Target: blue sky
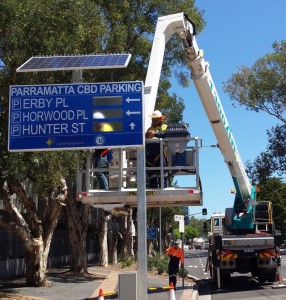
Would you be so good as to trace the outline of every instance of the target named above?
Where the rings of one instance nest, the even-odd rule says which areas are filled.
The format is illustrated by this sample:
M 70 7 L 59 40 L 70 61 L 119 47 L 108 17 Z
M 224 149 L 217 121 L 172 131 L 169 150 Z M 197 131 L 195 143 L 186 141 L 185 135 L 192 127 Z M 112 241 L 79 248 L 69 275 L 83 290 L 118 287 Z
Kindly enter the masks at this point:
M 280 41 L 286 38 L 286 0 L 280 0 L 214 0 L 196 0 L 196 6 L 201 10 L 205 10 L 204 17 L 207 23 L 205 29 L 196 37 L 199 48 L 204 50 L 204 59 L 210 63 L 210 71 L 223 106 L 243 163 L 248 160 L 252 161 L 267 147 L 267 137 L 266 130 L 280 123 L 277 119 L 262 112 L 256 113 L 241 107 L 234 108 L 227 94 L 223 94 L 223 82 L 227 81 L 233 73 L 237 72 L 239 67 L 243 65 L 250 67 L 254 64 L 256 60 L 268 53 L 272 52 L 272 45 L 274 41 Z M 208 209 L 208 218 L 214 212 L 224 212 L 226 207 L 232 207 L 234 198 L 230 191 L 234 186 L 223 157 L 218 148 L 201 148 L 200 157 L 200 173 L 204 196 L 203 206 Z M 184 121 L 190 124 L 190 131 L 192 136 L 202 137 L 204 145 L 216 144 L 216 139 L 205 113 L 193 83 L 187 88 L 180 88 L 174 80 L 171 91 L 184 99 L 185 104 Z M 202 207 L 195 206 L 190 208 L 190 213 L 196 213 L 201 212 Z M 186 186 L 186 178 L 177 179 L 180 185 Z

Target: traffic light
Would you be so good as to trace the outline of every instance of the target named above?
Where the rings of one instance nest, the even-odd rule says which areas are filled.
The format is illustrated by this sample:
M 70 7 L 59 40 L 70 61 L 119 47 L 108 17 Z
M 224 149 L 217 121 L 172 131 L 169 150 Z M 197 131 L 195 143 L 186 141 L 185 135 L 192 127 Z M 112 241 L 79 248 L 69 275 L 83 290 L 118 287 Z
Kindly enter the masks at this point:
M 208 209 L 204 208 L 202 210 L 202 215 L 207 215 L 207 210 Z

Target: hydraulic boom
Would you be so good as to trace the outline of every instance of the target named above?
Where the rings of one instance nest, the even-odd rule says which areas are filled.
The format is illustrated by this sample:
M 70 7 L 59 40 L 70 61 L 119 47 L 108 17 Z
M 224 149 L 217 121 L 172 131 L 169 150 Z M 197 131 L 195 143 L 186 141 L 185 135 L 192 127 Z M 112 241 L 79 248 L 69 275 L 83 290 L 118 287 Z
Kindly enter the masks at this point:
M 253 213 L 252 213 L 255 196 L 255 188 L 252 187 L 247 176 L 241 159 L 230 127 L 217 92 L 210 72 L 208 63 L 204 61 L 203 51 L 199 49 L 196 40 L 196 30 L 195 26 L 184 13 L 180 13 L 159 18 L 156 29 L 154 39 L 145 86 L 145 105 L 146 116 L 150 115 L 155 105 L 158 86 L 164 53 L 165 45 L 173 34 L 177 33 L 181 37 L 184 47 L 187 64 L 191 71 L 191 75 L 210 123 L 217 139 L 219 147 L 227 165 L 233 180 L 236 191 L 236 195 L 233 208 L 231 212 L 231 218 L 232 220 L 231 229 L 253 229 Z M 147 117 L 145 123 L 147 128 L 149 125 L 149 121 Z

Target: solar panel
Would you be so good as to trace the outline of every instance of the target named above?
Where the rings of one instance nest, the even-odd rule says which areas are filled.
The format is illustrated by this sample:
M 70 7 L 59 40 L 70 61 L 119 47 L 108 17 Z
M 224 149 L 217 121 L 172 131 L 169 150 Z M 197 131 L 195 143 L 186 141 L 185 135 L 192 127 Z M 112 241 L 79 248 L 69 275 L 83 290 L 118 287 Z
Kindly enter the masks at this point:
M 32 57 L 17 69 L 17 72 L 24 72 L 47 71 L 65 70 L 88 69 L 99 69 L 122 68 L 126 68 L 128 64 L 132 54 L 98 54 L 96 55 L 81 55 L 59 56 L 52 56 Z

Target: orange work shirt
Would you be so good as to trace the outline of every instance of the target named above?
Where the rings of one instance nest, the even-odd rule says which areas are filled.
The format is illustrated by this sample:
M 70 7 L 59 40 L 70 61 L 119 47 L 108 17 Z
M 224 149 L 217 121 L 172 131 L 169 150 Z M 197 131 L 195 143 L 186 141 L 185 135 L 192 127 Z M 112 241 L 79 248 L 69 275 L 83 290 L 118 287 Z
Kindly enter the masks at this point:
M 179 260 L 180 258 L 181 263 L 184 263 L 184 257 L 182 248 L 178 247 L 176 250 L 176 248 L 172 246 L 173 247 L 168 248 L 166 251 L 167 255 L 171 255 L 177 257 Z

